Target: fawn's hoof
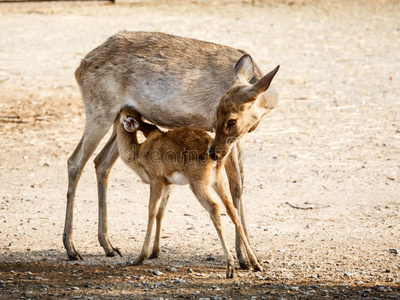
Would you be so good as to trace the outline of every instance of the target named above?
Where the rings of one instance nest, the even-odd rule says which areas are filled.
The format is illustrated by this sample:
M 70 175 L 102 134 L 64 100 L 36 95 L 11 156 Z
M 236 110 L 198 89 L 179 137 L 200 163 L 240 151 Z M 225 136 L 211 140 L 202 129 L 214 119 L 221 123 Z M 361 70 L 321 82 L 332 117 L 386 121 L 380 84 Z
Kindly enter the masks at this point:
M 137 258 L 137 259 L 133 261 L 129 261 L 128 264 L 132 266 L 135 266 L 142 265 L 142 264 L 144 260 L 144 258 L 140 257 Z
M 106 256 L 109 257 L 115 257 L 116 255 L 120 255 L 118 256 L 122 257 L 122 255 L 119 249 L 117 248 L 112 248 L 114 249 L 110 252 L 106 253 Z
M 253 268 L 254 272 L 263 271 L 263 267 L 258 262 L 253 264 Z
M 159 252 L 152 252 L 148 258 L 149 259 L 155 259 L 159 257 Z

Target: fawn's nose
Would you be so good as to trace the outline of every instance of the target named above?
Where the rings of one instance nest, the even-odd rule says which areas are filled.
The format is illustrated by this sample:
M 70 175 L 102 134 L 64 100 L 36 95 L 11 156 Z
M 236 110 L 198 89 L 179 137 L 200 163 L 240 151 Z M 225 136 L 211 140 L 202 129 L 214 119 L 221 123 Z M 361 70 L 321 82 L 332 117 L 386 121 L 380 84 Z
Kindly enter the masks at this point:
M 210 147 L 209 150 L 209 155 L 211 159 L 216 161 L 217 159 L 218 161 L 218 155 L 215 154 L 215 152 L 214 148 Z

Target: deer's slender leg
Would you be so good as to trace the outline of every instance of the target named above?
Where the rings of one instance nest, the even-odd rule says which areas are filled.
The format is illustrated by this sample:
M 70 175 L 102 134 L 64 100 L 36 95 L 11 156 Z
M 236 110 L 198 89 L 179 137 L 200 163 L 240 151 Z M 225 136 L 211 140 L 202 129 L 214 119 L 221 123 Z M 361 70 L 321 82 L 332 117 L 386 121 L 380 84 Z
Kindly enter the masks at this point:
M 150 195 L 148 213 L 148 222 L 145 240 L 143 244 L 141 252 L 137 258 L 133 263 L 133 265 L 138 265 L 142 264 L 144 260 L 148 257 L 150 248 L 150 243 L 153 225 L 154 225 L 154 220 L 158 211 L 159 204 L 163 191 L 164 187 L 164 183 L 160 180 L 152 180 L 150 184 Z
M 94 160 L 96 171 L 98 191 L 98 198 L 99 214 L 98 237 L 100 244 L 105 251 L 107 256 L 112 257 L 117 254 L 122 256 L 120 250 L 112 246 L 109 240 L 108 232 L 107 209 L 107 192 L 108 180 L 110 172 L 115 162 L 119 156 L 116 137 L 116 129 L 115 127 L 110 138 L 104 147 Z
M 213 185 L 213 187 L 225 206 L 228 214 L 234 224 L 236 229 L 239 234 L 241 240 L 244 245 L 247 255 L 255 271 L 261 271 L 262 268 L 255 255 L 249 244 L 247 236 L 246 236 L 237 210 L 229 199 L 226 188 L 223 176 L 219 168 L 216 171 L 216 179 Z
M 241 181 L 241 188 L 242 186 L 241 192 L 241 196 L 242 196 L 244 184 L 244 151 L 245 137 L 243 137 L 236 143 L 237 149 L 238 164 L 239 168 Z M 240 200 L 240 210 L 241 214 L 240 215 L 243 228 L 245 233 L 248 239 L 247 225 L 246 227 L 246 225 L 245 216 L 243 206 L 243 202 L 244 201 Z
M 156 218 L 156 232 L 153 247 L 152 253 L 150 254 L 149 259 L 154 259 L 158 257 L 161 250 L 160 241 L 161 230 L 162 220 L 164 216 L 165 212 L 165 209 L 167 205 L 172 187 L 172 185 L 166 185 L 163 192 L 161 201 Z
M 227 266 L 226 273 L 226 278 L 233 278 L 235 273 L 234 268 L 234 262 L 233 257 L 226 242 L 222 229 L 220 208 L 218 204 L 212 200 L 208 187 L 208 185 L 201 184 L 201 181 L 194 180 L 190 184 L 192 190 L 202 206 L 209 212 L 210 216 L 218 234 L 219 238 L 221 242 L 225 257 Z
M 246 224 L 244 218 L 242 199 L 243 186 L 242 184 L 243 172 L 241 173 L 240 163 L 243 168 L 243 162 L 239 163 L 238 147 L 241 152 L 243 147 L 238 146 L 240 141 L 233 146 L 225 164 L 225 168 L 229 183 L 229 186 L 233 201 L 234 206 L 238 211 L 244 231 L 247 237 L 247 233 Z M 248 269 L 250 265 L 249 261 L 242 245 L 239 233 L 236 228 L 236 237 L 235 241 L 236 251 L 238 258 L 241 269 Z
M 107 123 L 96 126 L 98 127 L 94 130 L 89 126 L 89 122 L 87 122 L 84 133 L 79 143 L 73 153 L 68 160 L 68 181 L 67 204 L 65 223 L 63 237 L 63 242 L 70 260 L 82 260 L 82 257 L 76 250 L 73 243 L 73 212 L 76 188 L 84 167 L 88 160 L 95 150 L 101 140 L 105 135 L 112 124 L 112 120 L 109 124 Z

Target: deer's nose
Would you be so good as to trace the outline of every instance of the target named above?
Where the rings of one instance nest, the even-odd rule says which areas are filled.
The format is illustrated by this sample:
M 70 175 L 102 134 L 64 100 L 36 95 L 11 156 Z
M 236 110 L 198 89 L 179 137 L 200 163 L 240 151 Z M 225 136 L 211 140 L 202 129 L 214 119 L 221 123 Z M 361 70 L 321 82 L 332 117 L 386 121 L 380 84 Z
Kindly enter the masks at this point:
M 210 147 L 209 150 L 209 154 L 210 158 L 216 161 L 217 159 L 218 161 L 218 155 L 215 154 L 215 152 L 214 148 Z

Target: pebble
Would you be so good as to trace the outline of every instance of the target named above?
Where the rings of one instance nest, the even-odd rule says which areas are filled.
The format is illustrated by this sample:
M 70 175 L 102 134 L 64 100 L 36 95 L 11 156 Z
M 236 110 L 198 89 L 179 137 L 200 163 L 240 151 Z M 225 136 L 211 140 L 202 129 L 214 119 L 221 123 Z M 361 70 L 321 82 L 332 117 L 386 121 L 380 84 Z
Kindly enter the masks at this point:
M 77 287 L 73 287 L 70 289 L 75 290 L 79 290 L 81 288 Z
M 222 290 L 217 286 L 212 286 L 212 288 L 211 286 L 212 290 Z
M 194 273 L 192 269 L 189 268 L 187 271 L 189 274 Z
M 378 288 L 378 291 L 383 292 L 385 291 L 385 287 L 382 286 Z
M 364 282 L 360 280 L 356 280 L 355 283 L 356 285 L 360 285 L 364 284 Z
M 205 259 L 207 260 L 205 261 L 215 261 L 216 259 L 216 257 L 212 255 L 211 255 Z
M 156 276 L 164 275 L 162 274 L 164 273 L 158 270 L 148 270 L 149 272 Z
M 22 295 L 25 296 L 29 295 L 33 293 L 32 291 L 25 291 L 27 292 L 23 292 Z
M 389 249 L 389 253 L 396 255 L 398 255 L 399 254 L 398 249 L 394 248 L 390 248 L 392 249 Z
M 298 291 L 299 289 L 299 287 L 293 286 L 289 287 L 289 290 L 294 291 Z
M 176 278 L 176 282 L 182 284 L 186 281 L 185 280 L 181 278 L 177 279 Z

